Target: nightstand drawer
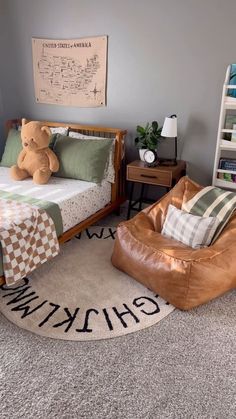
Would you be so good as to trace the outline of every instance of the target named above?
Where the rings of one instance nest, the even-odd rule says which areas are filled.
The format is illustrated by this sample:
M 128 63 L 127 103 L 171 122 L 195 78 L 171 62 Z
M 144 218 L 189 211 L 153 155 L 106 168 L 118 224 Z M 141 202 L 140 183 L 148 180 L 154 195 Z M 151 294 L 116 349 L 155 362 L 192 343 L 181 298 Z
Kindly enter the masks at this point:
M 148 168 L 132 167 L 128 165 L 127 168 L 127 180 L 144 183 L 169 187 L 171 187 L 172 181 L 172 176 L 171 172 L 163 171 L 160 170 L 155 168 Z

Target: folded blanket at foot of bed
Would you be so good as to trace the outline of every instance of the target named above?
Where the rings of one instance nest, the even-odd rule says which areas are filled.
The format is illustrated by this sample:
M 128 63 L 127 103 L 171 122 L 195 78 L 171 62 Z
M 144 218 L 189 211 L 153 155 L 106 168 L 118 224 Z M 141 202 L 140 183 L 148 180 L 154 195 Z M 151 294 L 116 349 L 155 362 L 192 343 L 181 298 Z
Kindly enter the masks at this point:
M 0 265 L 0 275 L 4 274 L 7 285 L 11 285 L 59 253 L 59 245 L 57 237 L 62 233 L 62 221 L 59 207 L 56 204 L 43 201 L 36 200 L 29 197 L 12 194 L 6 192 L 0 191 L 0 239 L 2 250 L 1 260 L 2 264 L 2 273 Z

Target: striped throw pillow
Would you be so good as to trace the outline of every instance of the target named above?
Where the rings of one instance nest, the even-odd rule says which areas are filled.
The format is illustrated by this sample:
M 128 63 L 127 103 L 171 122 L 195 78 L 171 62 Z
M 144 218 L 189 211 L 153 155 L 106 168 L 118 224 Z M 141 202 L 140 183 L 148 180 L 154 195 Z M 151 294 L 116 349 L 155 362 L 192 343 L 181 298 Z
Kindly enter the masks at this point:
M 181 242 L 195 249 L 203 247 L 209 246 L 217 228 L 219 224 L 219 220 L 215 217 L 203 217 L 190 214 L 177 208 L 170 204 L 167 213 L 165 221 L 162 229 L 161 234 L 169 238 L 171 238 Z
M 204 217 L 216 217 L 219 221 L 219 225 L 213 238 L 212 243 L 217 239 L 229 220 L 236 209 L 236 193 L 211 186 L 209 186 L 204 188 L 200 191 L 190 200 L 182 205 L 182 210 L 183 210 L 192 214 Z

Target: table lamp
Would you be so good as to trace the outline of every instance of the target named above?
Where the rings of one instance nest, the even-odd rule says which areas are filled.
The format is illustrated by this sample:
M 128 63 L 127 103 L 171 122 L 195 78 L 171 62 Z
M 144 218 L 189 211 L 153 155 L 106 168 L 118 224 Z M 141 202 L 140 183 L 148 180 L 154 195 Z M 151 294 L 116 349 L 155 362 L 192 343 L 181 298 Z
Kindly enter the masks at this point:
M 174 114 L 169 117 L 166 117 L 165 119 L 161 133 L 162 138 L 163 137 L 170 138 L 174 138 L 175 142 L 175 157 L 174 159 L 170 159 L 168 160 L 164 159 L 164 162 L 169 165 L 177 165 L 177 116 Z

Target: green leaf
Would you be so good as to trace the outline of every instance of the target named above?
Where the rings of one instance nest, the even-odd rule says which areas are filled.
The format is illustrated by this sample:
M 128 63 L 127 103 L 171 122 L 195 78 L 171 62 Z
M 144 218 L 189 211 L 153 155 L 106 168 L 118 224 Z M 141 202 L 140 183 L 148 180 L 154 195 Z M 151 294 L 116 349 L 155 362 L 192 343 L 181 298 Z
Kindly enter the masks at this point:
M 156 132 L 158 128 L 158 124 L 157 121 L 153 121 L 152 124 L 152 128 L 153 132 Z
M 146 134 L 145 133 L 145 129 L 141 126 L 138 125 L 137 128 L 136 127 L 138 133 L 142 135 Z
M 157 121 L 152 121 L 152 123 L 147 122 L 144 128 L 138 124 L 136 128 L 138 136 L 135 139 L 135 146 L 138 148 L 148 148 L 152 150 L 155 150 L 161 138 L 161 134 L 162 128 L 161 126 L 160 128 Z
M 147 134 L 150 128 L 150 126 L 149 122 L 148 122 L 145 127 L 145 131 Z

